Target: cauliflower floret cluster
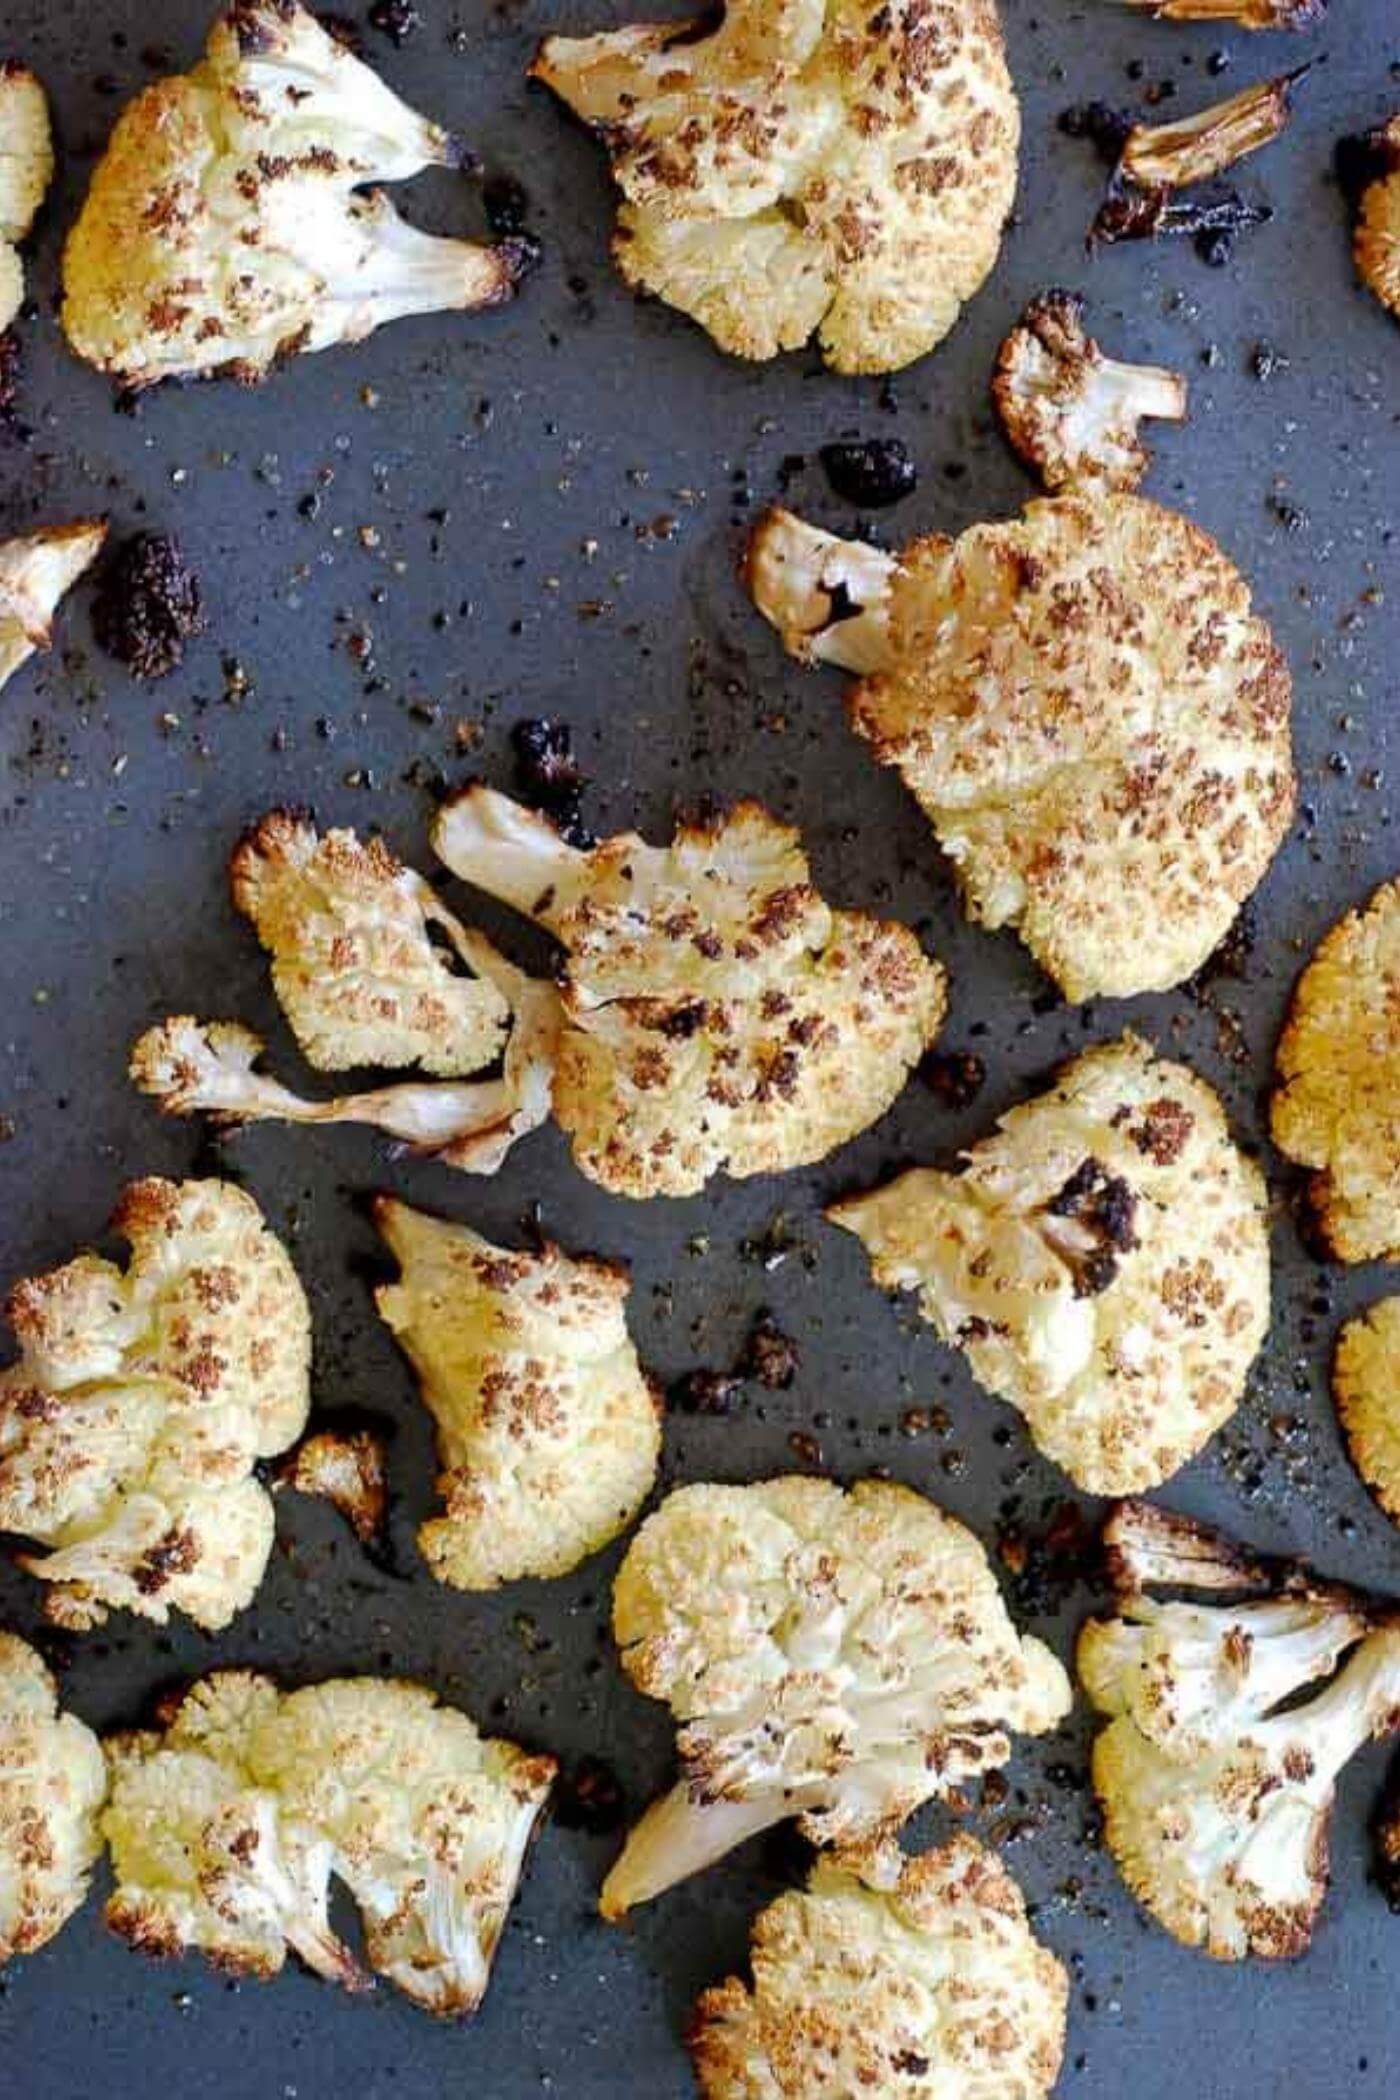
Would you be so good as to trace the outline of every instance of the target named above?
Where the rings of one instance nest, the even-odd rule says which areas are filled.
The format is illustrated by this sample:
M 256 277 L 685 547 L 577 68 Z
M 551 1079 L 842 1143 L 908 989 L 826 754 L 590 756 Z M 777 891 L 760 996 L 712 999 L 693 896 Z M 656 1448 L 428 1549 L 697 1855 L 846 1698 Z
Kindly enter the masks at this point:
M 627 1272 L 604 1262 L 572 1259 L 551 1244 L 531 1255 L 500 1248 L 469 1229 L 380 1198 L 375 1219 L 401 1268 L 401 1279 L 377 1291 L 377 1306 L 417 1370 L 425 1402 L 437 1422 L 444 1513 L 420 1527 L 419 1546 L 438 1579 L 464 1589 L 487 1589 L 521 1576 L 561 1576 L 608 1543 L 632 1522 L 653 1485 L 661 1446 L 657 1398 L 641 1370 L 625 1324 Z
M 1031 1933 L 1021 1891 L 997 1858 L 967 1834 L 911 1859 L 890 1842 L 817 1860 L 805 1892 L 787 1892 L 758 1915 L 752 1934 L 752 1987 L 733 1977 L 701 1996 L 688 2037 L 701 2090 L 708 2100 L 930 2100 L 957 2094 L 968 2100 L 1047 2100 L 1059 2073 L 1064 2048 L 1068 1982 L 1063 1966 Z
M 211 30 L 204 57 L 192 72 L 152 84 L 121 113 L 64 255 L 63 327 L 75 352 L 132 390 L 172 377 L 223 373 L 251 382 L 293 353 L 360 339 L 383 323 L 405 315 L 495 305 L 509 297 L 527 262 L 526 245 L 517 239 L 494 247 L 424 235 L 402 221 L 382 191 L 359 192 L 365 183 L 405 179 L 430 166 L 461 167 L 467 158 L 459 142 L 406 106 L 295 0 L 235 0 Z
M 106 1765 L 98 1739 L 80 1720 L 59 1710 L 54 1679 L 39 1655 L 17 1636 L 0 1631 L 0 1967 L 16 1954 L 33 1952 L 52 1938 L 85 1900 L 90 1869 L 101 1851 L 97 1817 L 107 1791 Z
M 265 1569 L 275 1531 L 271 1499 L 254 1473 L 258 1461 L 290 1446 L 305 1424 L 309 1403 L 310 1322 L 306 1300 L 289 1258 L 250 1197 L 227 1182 L 147 1179 L 126 1187 L 111 1225 L 131 1246 L 126 1269 L 88 1252 L 53 1272 L 15 1284 L 5 1307 L 21 1356 L 0 1378 L 0 1528 L 43 1543 L 46 1553 L 21 1555 L 21 1564 L 50 1586 L 45 1607 L 50 1617 L 71 1629 L 89 1628 L 118 1608 L 164 1623 L 173 1609 L 216 1631 L 252 1600 Z
M 1010 1111 L 953 1173 L 917 1168 L 872 1193 L 833 1205 L 827 1215 L 862 1239 L 881 1288 L 917 1290 L 921 1310 L 944 1340 L 962 1349 L 979 1382 L 1023 1412 L 1037 1446 L 1089 1493 L 1127 1493 L 1160 1483 L 1186 1463 L 1233 1412 L 1267 1328 L 1270 1275 L 1265 1186 L 1258 1170 L 1233 1144 L 1218 1098 L 1195 1074 L 1130 1035 L 1072 1060 L 1049 1092 Z
M 1180 375 L 1164 368 L 1129 364 L 1108 357 L 1083 325 L 1083 298 L 1057 289 L 1034 299 L 1001 346 L 992 384 L 993 400 L 1010 443 L 1053 493 L 1066 489 L 1133 491 L 1147 472 L 1152 456 L 1138 434 L 1139 421 L 1149 418 L 1182 422 L 1187 413 L 1187 387 Z
M 697 21 L 639 25 L 582 38 L 549 37 L 532 70 L 605 140 L 622 198 L 613 253 L 626 280 L 695 318 L 724 350 L 762 359 L 801 347 L 815 331 L 828 364 L 844 372 L 883 372 L 905 365 L 940 342 L 995 261 L 1015 192 L 1019 118 L 994 0 L 894 0 L 877 11 L 852 0 L 728 0 L 718 27 Z
M 915 541 L 897 559 L 834 538 L 777 509 L 758 526 L 750 547 L 748 583 L 757 605 L 800 661 L 832 661 L 860 674 L 847 702 L 851 724 L 917 796 L 954 867 L 970 916 L 989 929 L 1011 926 L 1072 1001 L 1171 988 L 1205 961 L 1267 869 L 1293 811 L 1290 674 L 1242 578 L 1212 540 L 1183 517 L 1131 494 L 1036 500 L 1018 520 Z
M 1379 1302 L 1345 1325 L 1339 1337 L 1332 1372 L 1332 1394 L 1353 1461 L 1381 1507 L 1400 1523 L 1400 1297 L 1391 1296 Z
M 49 648 L 53 616 L 61 599 L 98 556 L 108 529 L 101 520 L 83 520 L 0 543 L 0 688 L 36 651 Z
M 197 1949 L 228 1969 L 263 1977 L 279 1972 L 289 1947 L 317 1973 L 354 1990 L 369 1981 L 327 1920 L 330 1877 L 342 1880 L 360 1910 L 369 1965 L 427 2009 L 443 2015 L 469 2014 L 479 2005 L 534 1828 L 552 1783 L 555 1762 L 479 1734 L 470 1719 L 411 1681 L 337 1679 L 283 1695 L 266 1676 L 223 1671 L 199 1682 L 179 1701 L 162 1730 L 138 1733 L 109 1741 L 113 1793 L 103 1821 L 116 1885 L 105 1914 L 111 1927 L 141 1951 L 166 1956 Z
M 16 247 L 29 233 L 53 178 L 54 152 L 47 97 L 40 82 L 26 67 L 9 60 L 0 66 L 0 331 L 9 328 L 20 310 L 25 296 L 24 271 Z
M 1400 318 L 1400 113 L 1368 136 L 1365 146 L 1373 177 L 1362 190 L 1354 236 L 1354 254 L 1358 273 L 1377 298 L 1394 314 Z
M 1012 1731 L 1044 1733 L 1065 1717 L 1071 1698 L 1064 1670 L 1042 1642 L 1016 1634 L 981 1545 L 971 1532 L 922 1496 L 889 1482 L 863 1481 L 847 1492 L 827 1481 L 792 1477 L 749 1486 L 690 1485 L 671 1494 L 633 1540 L 616 1580 L 612 1619 L 624 1669 L 640 1690 L 669 1704 L 680 1727 L 681 1779 L 634 1828 L 602 1891 L 603 1914 L 614 1918 L 716 1861 L 745 1839 L 792 1815 L 815 1844 L 847 1845 L 891 1833 L 924 1802 L 1006 1762 Z

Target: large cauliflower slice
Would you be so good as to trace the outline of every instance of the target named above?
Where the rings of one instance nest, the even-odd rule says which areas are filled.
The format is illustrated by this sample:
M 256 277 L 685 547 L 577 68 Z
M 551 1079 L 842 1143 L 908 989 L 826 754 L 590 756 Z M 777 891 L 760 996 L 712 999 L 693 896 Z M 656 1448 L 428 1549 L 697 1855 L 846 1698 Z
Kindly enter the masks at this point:
M 1400 883 L 1398 879 L 1380 887 L 1364 908 L 1346 915 L 1325 937 L 1299 979 L 1277 1052 L 1272 1117 L 1273 1140 L 1289 1158 L 1313 1170 L 1309 1191 L 1318 1228 L 1334 1256 L 1347 1262 L 1400 1256 Z
M 155 82 L 122 111 L 65 250 L 63 325 L 74 351 L 131 389 L 172 377 L 222 373 L 253 382 L 286 356 L 359 339 L 383 323 L 405 315 L 496 305 L 510 296 L 527 260 L 525 244 L 511 240 L 494 247 L 424 235 L 403 221 L 380 190 L 360 194 L 362 184 L 408 178 L 429 166 L 462 166 L 466 157 L 459 142 L 406 106 L 295 0 L 235 0 L 210 31 L 204 57 L 192 72 Z
M 881 1288 L 918 1290 L 921 1310 L 945 1341 L 962 1348 L 978 1381 L 1023 1412 L 1036 1445 L 1089 1493 L 1125 1493 L 1160 1483 L 1185 1464 L 1234 1410 L 1267 1327 L 1270 1275 L 1265 1186 L 1258 1170 L 1233 1144 L 1218 1098 L 1197 1076 L 1130 1035 L 1072 1060 L 1049 1092 L 1012 1110 L 965 1157 L 959 1172 L 913 1169 L 873 1193 L 835 1204 L 827 1215 L 863 1240 Z
M 724 350 L 754 359 L 798 348 L 817 330 L 826 361 L 840 372 L 884 372 L 904 365 L 936 346 L 993 266 L 1015 194 L 1019 118 L 994 0 L 895 0 L 875 11 L 855 0 L 729 0 L 718 28 L 702 19 L 545 40 L 532 70 L 604 138 L 623 199 L 613 251 L 624 278 L 695 318 Z
M 1071 1702 L 1066 1674 L 1047 1647 L 1015 1631 L 980 1542 L 964 1526 L 911 1489 L 870 1479 L 847 1492 L 828 1481 L 791 1477 L 744 1487 L 696 1485 L 673 1491 L 635 1537 L 616 1579 L 612 1620 L 624 1668 L 640 1690 L 669 1704 L 678 1723 L 682 1777 L 633 1830 L 602 1891 L 603 1914 L 614 1918 L 714 1862 L 745 1839 L 792 1815 L 813 1843 L 846 1845 L 892 1832 L 923 1803 L 1008 1760 L 1011 1730 L 1042 1733 L 1062 1720 Z
M 446 2015 L 470 2014 L 479 2005 L 534 1828 L 552 1783 L 555 1761 L 480 1735 L 469 1718 L 414 1682 L 341 1678 L 282 1695 L 270 1679 L 250 1672 L 220 1672 L 200 1681 L 179 1701 L 164 1728 L 109 1741 L 113 1793 L 103 1820 L 116 1886 L 106 1912 L 108 1923 L 137 1949 L 164 1956 L 197 1949 L 228 1969 L 268 1977 L 282 1969 L 288 1946 L 320 1975 L 354 1989 L 366 1983 L 355 1958 L 330 1928 L 327 1909 L 330 1876 L 343 1880 L 361 1912 L 368 1963 L 427 2009 Z
M 1383 1299 L 1344 1326 L 1339 1337 L 1332 1372 L 1332 1390 L 1339 1418 L 1356 1468 L 1386 1513 L 1400 1523 L 1400 1296 Z
M 20 310 L 25 296 L 24 271 L 16 247 L 29 233 L 54 175 L 54 152 L 48 104 L 44 89 L 32 72 L 11 60 L 0 65 L 0 332 L 10 327 Z
M 0 1377 L 0 1528 L 41 1542 L 49 1551 L 21 1556 L 21 1564 L 49 1585 L 46 1612 L 60 1624 L 84 1630 L 121 1608 L 164 1623 L 173 1609 L 216 1631 L 251 1601 L 264 1572 L 275 1532 L 271 1499 L 254 1472 L 258 1461 L 286 1449 L 300 1433 L 308 1413 L 310 1325 L 307 1304 L 291 1262 L 250 1196 L 226 1182 L 147 1179 L 127 1186 L 111 1224 L 132 1250 L 126 1270 L 89 1252 L 51 1273 L 15 1284 L 5 1309 L 22 1354 Z
M 1022 1893 L 995 1855 L 965 1833 L 936 1850 L 908 1859 L 890 1842 L 818 1859 L 805 1892 L 786 1892 L 759 1914 L 752 1931 L 752 1987 L 733 1977 L 701 1995 L 688 2037 L 702 2094 L 709 2100 L 1014 2100 L 1046 2100 L 1058 2076 L 1064 2049 L 1068 1985 L 1065 1969 L 1029 1930 Z
M 0 688 L 37 651 L 49 648 L 54 613 L 61 599 L 97 557 L 108 531 L 102 520 L 83 520 L 66 526 L 49 528 L 0 543 Z
M 1201 966 L 1266 871 L 1293 811 L 1289 672 L 1241 577 L 1212 539 L 1181 516 L 1128 493 L 1035 500 L 1019 519 L 914 542 L 896 558 L 828 535 L 777 509 L 758 525 L 750 546 L 747 582 L 758 606 L 799 660 L 835 662 L 859 674 L 847 706 L 852 725 L 917 796 L 956 872 L 970 916 L 989 928 L 1011 926 L 1071 1000 L 1171 988 Z
M 14 1955 L 32 1952 L 52 1938 L 85 1900 L 90 1870 L 101 1850 L 97 1816 L 107 1791 L 106 1766 L 98 1739 L 80 1720 L 59 1710 L 54 1679 L 39 1655 L 20 1638 L 0 1631 L 0 1967 Z
M 666 849 L 624 833 L 585 852 L 564 842 L 550 822 L 492 790 L 475 785 L 442 808 L 433 833 L 434 848 L 453 872 L 532 917 L 554 935 L 565 951 L 552 1105 L 583 1172 L 615 1192 L 636 1197 L 692 1194 L 721 1168 L 736 1177 L 781 1171 L 820 1159 L 885 1113 L 936 1032 L 945 1009 L 945 977 L 908 929 L 859 913 L 833 911 L 814 889 L 797 833 L 751 801 L 712 821 L 681 826 Z
M 401 1268 L 401 1280 L 377 1291 L 378 1308 L 419 1373 L 424 1399 L 437 1423 L 444 1513 L 420 1527 L 419 1544 L 436 1577 L 463 1589 L 487 1589 L 520 1576 L 561 1576 L 628 1528 L 653 1485 L 660 1451 L 659 1408 L 626 1329 L 624 1310 L 629 1288 L 626 1271 L 604 1262 L 572 1259 L 552 1245 L 533 1255 L 502 1249 L 468 1229 L 382 1197 L 375 1219 Z

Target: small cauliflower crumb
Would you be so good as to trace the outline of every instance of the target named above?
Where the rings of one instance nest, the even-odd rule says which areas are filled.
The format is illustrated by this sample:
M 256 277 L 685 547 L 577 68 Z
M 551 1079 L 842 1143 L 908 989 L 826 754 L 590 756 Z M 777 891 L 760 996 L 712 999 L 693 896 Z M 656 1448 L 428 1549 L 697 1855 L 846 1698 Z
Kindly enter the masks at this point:
M 275 1486 L 328 1501 L 343 1516 L 363 1545 L 379 1547 L 384 1545 L 388 1503 L 385 1439 L 369 1429 L 347 1432 L 327 1429 L 306 1437 L 277 1468 Z
M 16 246 L 28 235 L 53 178 L 55 160 L 48 104 L 42 85 L 30 70 L 12 60 L 0 64 L 0 331 L 8 329 L 20 311 L 25 295 L 24 271 Z
M 52 619 L 60 600 L 94 561 L 106 538 L 107 528 L 102 520 L 88 519 L 0 543 L 0 688 L 36 651 L 49 648 Z
M 1372 177 L 1362 192 L 1354 235 L 1354 256 L 1359 275 L 1381 303 L 1400 318 L 1400 113 L 1370 135 L 1365 144 Z
M 1400 1297 L 1391 1296 L 1380 1301 L 1342 1327 L 1331 1372 L 1333 1397 L 1354 1465 L 1380 1505 L 1393 1520 L 1400 1524 Z
M 98 1739 L 76 1716 L 60 1712 L 54 1679 L 39 1655 L 18 1636 L 0 1631 L 0 1968 L 15 1955 L 34 1952 L 52 1938 L 86 1898 L 90 1871 L 101 1850 L 97 1816 L 107 1791 L 106 1766 Z
M 1161 367 L 1131 365 L 1108 357 L 1083 325 L 1083 298 L 1057 289 L 1033 299 L 1001 346 L 992 384 L 994 404 L 1011 445 L 1054 494 L 1064 489 L 1134 491 L 1147 471 L 1152 456 L 1137 432 L 1141 419 L 1183 420 L 1187 411 L 1187 386 L 1182 376 Z

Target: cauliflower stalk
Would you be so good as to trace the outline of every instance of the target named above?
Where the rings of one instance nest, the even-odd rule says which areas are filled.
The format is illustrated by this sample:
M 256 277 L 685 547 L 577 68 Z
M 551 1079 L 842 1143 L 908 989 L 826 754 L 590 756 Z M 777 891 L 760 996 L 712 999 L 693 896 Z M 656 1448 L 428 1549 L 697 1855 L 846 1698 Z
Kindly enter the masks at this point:
M 1279 137 L 1291 119 L 1293 90 L 1311 68 L 1305 65 L 1276 78 L 1252 84 L 1235 95 L 1185 118 L 1157 125 L 1134 125 L 1125 140 L 1116 175 L 1143 190 L 1154 192 L 1182 188 L 1214 177 Z
M 1083 299 L 1065 291 L 1051 291 L 1032 301 L 1001 346 L 992 385 L 994 402 L 1010 443 L 1053 493 L 1064 489 L 1133 491 L 1151 464 L 1151 454 L 1138 436 L 1139 421 L 1150 418 L 1182 422 L 1187 413 L 1187 387 L 1180 375 L 1160 367 L 1132 365 L 1108 357 L 1083 325 Z
M 96 558 L 106 538 L 107 528 L 102 520 L 90 519 L 59 527 L 51 527 L 0 544 L 0 688 L 36 653 L 50 646 L 53 616 L 60 601 Z
M 52 1938 L 85 1900 L 90 1869 L 101 1851 L 97 1817 L 107 1791 L 106 1766 L 98 1739 L 80 1720 L 59 1710 L 53 1677 L 39 1655 L 17 1636 L 0 1631 L 0 1967 L 16 1954 L 33 1952 Z
M 25 294 L 24 270 L 16 247 L 28 235 L 53 178 L 55 160 L 48 104 L 42 85 L 29 69 L 11 60 L 0 65 L 0 332 L 9 328 L 19 313 Z

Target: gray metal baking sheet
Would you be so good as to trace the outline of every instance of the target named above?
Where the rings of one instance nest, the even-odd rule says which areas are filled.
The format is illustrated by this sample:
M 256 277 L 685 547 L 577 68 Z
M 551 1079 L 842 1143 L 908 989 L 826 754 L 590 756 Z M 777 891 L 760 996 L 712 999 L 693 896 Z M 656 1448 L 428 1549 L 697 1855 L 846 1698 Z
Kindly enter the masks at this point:
M 888 384 L 837 380 L 801 354 L 755 369 L 723 358 L 679 316 L 632 300 L 606 264 L 611 199 L 601 153 L 522 73 L 538 35 L 626 17 L 614 0 L 420 0 L 421 28 L 401 49 L 365 32 L 383 75 L 523 185 L 545 260 L 508 311 L 397 324 L 360 348 L 299 360 L 261 389 L 163 389 L 131 416 L 63 348 L 53 319 L 59 240 L 120 101 L 202 44 L 207 11 L 192 0 L 3 0 L 1 51 L 32 63 L 53 94 L 62 169 L 36 238 L 20 407 L 32 436 L 0 446 L 0 529 L 89 512 L 178 534 L 203 579 L 211 624 L 175 677 L 141 688 L 94 649 L 81 587 L 60 616 L 58 647 L 0 694 L 0 1253 L 6 1278 L 53 1263 L 98 1236 L 123 1178 L 226 1161 L 288 1236 L 314 1303 L 318 1403 L 363 1410 L 390 1426 L 399 1578 L 372 1566 L 329 1509 L 285 1498 L 276 1554 L 257 1604 L 218 1639 L 122 1621 L 65 1649 L 64 1698 L 98 1727 L 136 1720 L 161 1685 L 220 1663 L 258 1663 L 300 1680 L 357 1669 L 411 1672 L 529 1744 L 610 1761 L 634 1812 L 667 1776 L 670 1727 L 615 1670 L 605 1628 L 613 1552 L 566 1580 L 473 1599 L 435 1586 L 412 1548 L 433 1472 L 426 1416 L 367 1295 L 375 1238 L 355 1198 L 383 1186 L 510 1240 L 533 1204 L 564 1243 L 629 1259 L 638 1345 L 662 1379 L 732 1363 L 757 1308 L 771 1306 L 803 1358 L 791 1392 L 749 1390 L 732 1418 L 668 1420 L 666 1479 L 749 1479 L 800 1464 L 788 1439 L 814 1437 L 837 1476 L 884 1466 L 994 1536 L 1013 1506 L 1036 1533 L 1070 1491 L 956 1361 L 869 1286 L 858 1246 L 820 1222 L 821 1200 L 904 1162 L 944 1158 L 1072 1049 L 1131 1024 L 1202 1068 L 1257 1146 L 1271 1046 L 1298 961 L 1338 912 L 1396 869 L 1400 332 L 1354 283 L 1332 146 L 1400 103 L 1400 31 L 1393 0 L 1334 0 L 1330 21 L 1305 39 L 1155 25 L 1102 0 L 1005 0 L 1008 40 L 1026 122 L 1019 213 L 994 276 L 941 351 Z M 299 1073 L 253 940 L 226 903 L 224 859 L 242 825 L 276 802 L 312 803 L 323 821 L 378 826 L 423 867 L 433 781 L 477 772 L 509 785 L 511 724 L 548 712 L 574 726 L 595 826 L 664 832 L 679 802 L 757 794 L 802 825 L 828 896 L 906 917 L 950 966 L 955 991 L 944 1043 L 987 1059 L 981 1098 L 956 1114 L 916 1082 L 881 1125 L 814 1171 L 639 1207 L 607 1197 L 576 1174 L 556 1133 L 532 1136 L 493 1182 L 393 1160 L 367 1132 L 260 1129 L 214 1153 L 190 1126 L 163 1123 L 123 1078 L 132 1036 L 170 1009 L 242 1016 L 269 1035 L 284 1073 Z M 839 678 L 788 666 L 734 581 L 744 522 L 773 493 L 837 528 L 856 519 L 825 487 L 815 449 L 840 434 L 901 435 L 922 468 L 918 492 L 878 522 L 892 541 L 1014 510 L 1032 489 L 990 425 L 985 392 L 994 347 L 1028 295 L 1052 283 L 1083 287 L 1108 347 L 1189 373 L 1191 422 L 1161 435 L 1150 490 L 1209 527 L 1247 570 L 1295 671 L 1301 814 L 1263 891 L 1242 972 L 1161 998 L 1065 1010 L 1014 942 L 969 929 L 917 810 L 843 728 Z M 678 2032 L 695 1990 L 742 1962 L 749 1916 L 800 1868 L 794 1845 L 758 1844 L 612 1929 L 592 1909 L 615 1839 L 553 1825 L 539 1839 L 480 2018 L 440 2027 L 388 1989 L 354 2002 L 291 1968 L 275 1985 L 233 1985 L 200 1964 L 149 1965 L 102 1932 L 98 1900 L 0 1984 L 0 2095 L 275 2100 L 680 2096 L 691 2090 Z M 1216 1967 L 1148 1928 L 1091 1842 L 1084 1715 L 1011 1766 L 1012 1799 L 972 1820 L 997 1836 L 1074 1980 L 1063 2093 L 1075 2100 L 1364 2096 L 1400 2081 L 1400 1926 L 1368 1881 L 1364 1823 L 1384 1752 L 1348 1771 L 1335 1821 L 1335 1886 L 1307 1960 L 1285 1967 Z M 1276 1200 L 1274 1333 L 1237 1419 L 1164 1498 L 1348 1576 L 1400 1591 L 1400 1542 L 1346 1464 L 1325 1390 L 1325 1361 L 1341 1315 L 1388 1287 L 1384 1271 L 1325 1272 L 1299 1239 L 1290 1176 L 1267 1154 Z M 1180 111 L 1316 52 L 1292 131 L 1236 178 L 1275 213 L 1217 270 L 1183 244 L 1083 251 L 1103 177 L 1090 148 L 1056 130 L 1067 104 L 1172 88 Z M 423 223 L 482 227 L 475 189 L 443 177 L 407 193 Z M 1028 1621 L 1065 1655 L 1094 1594 L 1081 1585 Z M 35 1584 L 0 1566 L 0 1617 L 23 1632 L 40 1627 Z M 907 1412 L 940 1408 L 948 1430 L 905 1434 Z M 538 952 L 515 924 L 484 914 L 525 959 Z

